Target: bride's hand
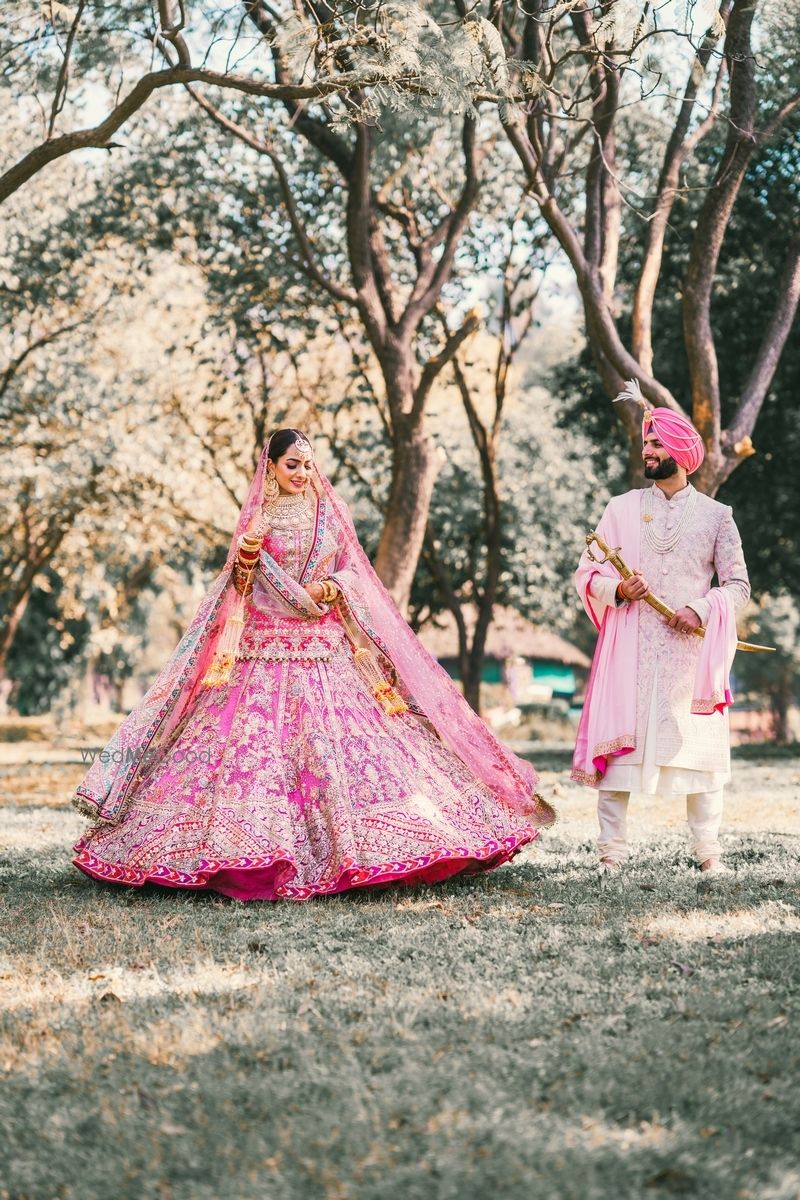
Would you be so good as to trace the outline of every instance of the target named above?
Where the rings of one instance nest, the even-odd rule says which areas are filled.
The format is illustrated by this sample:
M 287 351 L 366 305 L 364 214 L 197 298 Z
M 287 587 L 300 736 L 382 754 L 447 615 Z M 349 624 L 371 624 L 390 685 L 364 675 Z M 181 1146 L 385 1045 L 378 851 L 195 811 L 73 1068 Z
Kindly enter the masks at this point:
M 323 593 L 323 589 L 321 583 L 310 583 L 305 589 L 310 598 L 316 603 L 318 604 L 322 601 Z
M 259 535 L 259 531 L 263 537 L 264 525 L 263 521 L 264 513 L 263 505 L 261 509 L 256 509 L 252 514 L 244 531 L 244 536 L 253 537 Z

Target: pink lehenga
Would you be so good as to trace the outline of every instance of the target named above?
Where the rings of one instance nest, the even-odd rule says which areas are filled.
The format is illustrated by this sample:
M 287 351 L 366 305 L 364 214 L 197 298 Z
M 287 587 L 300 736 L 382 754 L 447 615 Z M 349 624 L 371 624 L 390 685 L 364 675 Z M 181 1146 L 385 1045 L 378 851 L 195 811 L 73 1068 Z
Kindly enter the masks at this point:
M 458 873 L 490 869 L 507 861 L 554 819 L 550 807 L 535 794 L 536 773 L 497 741 L 437 663 L 429 657 L 380 584 L 360 546 L 344 503 L 316 467 L 308 501 L 293 497 L 278 503 L 260 552 L 258 570 L 233 661 L 224 662 L 224 628 L 238 601 L 230 576 L 239 536 L 262 499 L 266 446 L 234 536 L 226 566 L 206 596 L 178 648 L 140 704 L 127 717 L 77 789 L 73 803 L 96 823 L 75 845 L 75 866 L 97 879 L 136 886 L 151 882 L 177 888 L 208 889 L 238 899 L 300 899 L 389 882 L 432 883 Z M 331 578 L 341 591 L 334 607 L 314 603 L 304 585 Z M 361 668 L 364 656 L 371 657 L 372 677 Z

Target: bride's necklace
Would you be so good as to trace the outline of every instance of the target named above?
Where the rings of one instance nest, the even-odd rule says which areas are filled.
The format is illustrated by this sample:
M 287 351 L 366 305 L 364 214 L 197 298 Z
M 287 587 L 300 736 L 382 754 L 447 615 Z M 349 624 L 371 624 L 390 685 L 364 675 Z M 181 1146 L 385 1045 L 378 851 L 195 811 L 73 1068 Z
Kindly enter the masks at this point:
M 654 520 L 653 502 L 655 485 L 645 491 L 644 500 L 644 512 L 643 519 L 646 539 L 651 548 L 658 554 L 665 554 L 673 550 L 681 538 L 693 514 L 697 498 L 697 492 L 690 484 L 690 493 L 683 505 L 683 513 L 675 529 L 665 538 L 655 533 L 653 526 Z
M 262 508 L 260 517 L 253 531 L 253 536 L 262 539 L 273 528 L 278 531 L 305 530 L 312 526 L 314 518 L 313 500 L 309 501 L 307 497 L 300 493 L 294 494 L 282 494 Z
M 302 494 L 298 493 L 279 496 L 265 511 L 264 518 L 267 526 L 279 531 L 306 529 L 312 524 L 313 516 L 307 498 Z

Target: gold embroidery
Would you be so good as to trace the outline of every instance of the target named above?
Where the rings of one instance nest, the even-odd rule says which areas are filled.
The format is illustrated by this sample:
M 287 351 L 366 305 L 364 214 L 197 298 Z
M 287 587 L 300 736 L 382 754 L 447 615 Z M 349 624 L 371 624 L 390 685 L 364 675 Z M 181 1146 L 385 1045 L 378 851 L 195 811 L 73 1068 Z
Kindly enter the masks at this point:
M 618 751 L 625 748 L 635 748 L 635 735 L 632 733 L 627 733 L 615 739 L 596 745 L 593 750 L 592 758 L 605 757 Z
M 306 660 L 326 661 L 345 644 L 345 632 L 341 626 L 330 624 L 323 631 L 310 629 L 308 623 L 297 621 L 287 622 L 271 621 L 268 626 L 252 620 L 243 632 L 237 655 L 239 659 L 260 659 L 269 661 Z
M 601 777 L 599 772 L 589 773 L 577 768 L 573 768 L 570 775 L 570 780 L 592 787 L 596 786 Z
M 718 706 L 726 703 L 726 696 L 722 693 L 717 692 L 709 699 L 701 699 L 692 702 L 691 709 L 691 713 L 695 715 L 707 715 L 713 713 L 717 710 Z
M 623 749 L 635 748 L 635 734 L 628 733 L 610 741 L 598 744 L 593 748 L 592 758 L 607 757 Z M 602 777 L 600 771 L 588 772 L 578 768 L 573 768 L 570 775 L 571 780 L 588 786 L 597 787 Z

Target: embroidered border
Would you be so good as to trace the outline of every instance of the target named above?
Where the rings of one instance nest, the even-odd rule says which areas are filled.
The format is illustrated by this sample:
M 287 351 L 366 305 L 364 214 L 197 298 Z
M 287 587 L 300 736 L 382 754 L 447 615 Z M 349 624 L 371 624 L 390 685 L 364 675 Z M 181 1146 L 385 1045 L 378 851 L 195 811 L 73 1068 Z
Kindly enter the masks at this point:
M 606 742 L 597 744 L 593 749 L 592 759 L 600 757 L 608 757 L 615 754 L 624 749 L 636 749 L 636 739 L 634 734 L 628 733 Z M 574 766 L 570 773 L 570 780 L 591 787 L 597 787 L 603 777 L 599 770 L 590 772 Z
M 603 757 L 616 753 L 623 749 L 635 749 L 636 743 L 635 733 L 628 733 L 606 742 L 597 744 L 593 749 L 592 758 Z
M 302 616 L 308 618 L 308 614 L 306 610 L 294 596 L 291 590 L 282 581 L 280 577 L 283 573 L 273 558 L 269 555 L 267 551 L 262 549 L 258 573 L 277 593 L 283 601 L 289 605 Z
M 328 507 L 326 497 L 319 497 L 317 502 L 314 533 L 305 564 L 299 575 L 298 580 L 301 585 L 305 584 L 308 579 L 312 578 L 319 561 L 327 530 Z
M 599 771 L 592 773 L 586 772 L 578 768 L 572 768 L 570 775 L 570 779 L 575 782 L 588 786 L 595 787 L 601 778 Z
M 255 660 L 266 661 L 327 661 L 332 658 L 338 647 L 320 645 L 306 649 L 278 646 L 252 649 L 238 652 L 236 656 L 237 661 Z
M 425 854 L 402 861 L 389 861 L 362 868 L 351 858 L 343 859 L 335 876 L 309 886 L 278 884 L 274 889 L 275 898 L 301 900 L 380 882 L 392 882 L 425 870 L 440 862 L 473 862 L 498 865 L 509 860 L 525 845 L 539 838 L 539 829 L 521 828 L 501 839 L 492 839 L 471 850 L 464 848 L 449 849 L 442 847 Z M 76 846 L 77 853 L 73 864 L 99 880 L 140 887 L 147 882 L 186 888 L 202 888 L 213 885 L 213 875 L 221 871 L 234 870 L 248 871 L 268 868 L 282 862 L 292 865 L 296 862 L 289 851 L 281 848 L 266 856 L 250 858 L 244 857 L 228 860 L 201 860 L 197 872 L 180 871 L 162 863 L 145 870 L 109 863 L 99 858 L 84 846 L 84 838 Z
M 715 713 L 720 706 L 724 706 L 729 703 L 727 695 L 721 692 L 713 693 L 711 699 L 701 699 L 692 702 L 690 711 L 692 715 L 709 715 Z
M 237 659 L 260 659 L 268 661 L 299 660 L 327 660 L 346 645 L 345 631 L 340 624 L 330 624 L 323 630 L 309 628 L 309 623 L 290 618 L 284 621 L 276 622 L 270 627 L 262 627 L 254 622 L 247 625 L 243 633 L 237 653 Z

